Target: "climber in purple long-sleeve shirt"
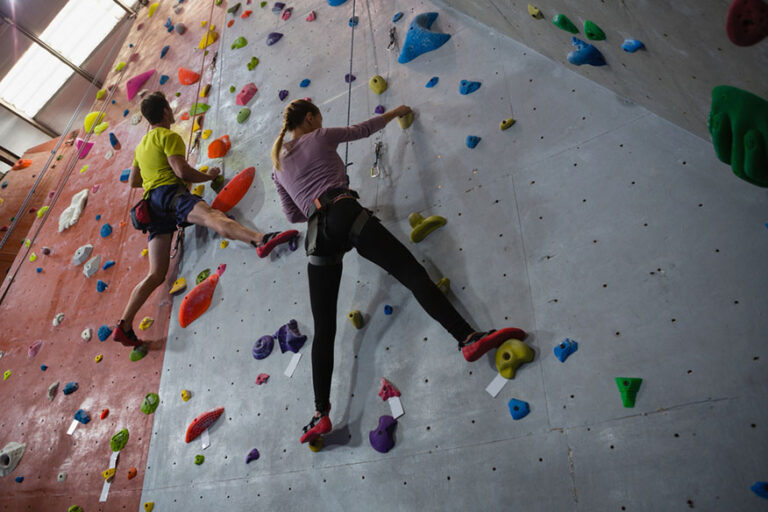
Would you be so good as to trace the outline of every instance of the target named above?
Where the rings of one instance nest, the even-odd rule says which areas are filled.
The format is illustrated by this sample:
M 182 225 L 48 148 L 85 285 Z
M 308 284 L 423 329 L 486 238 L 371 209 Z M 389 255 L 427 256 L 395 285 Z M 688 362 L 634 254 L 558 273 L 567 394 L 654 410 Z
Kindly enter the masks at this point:
M 365 138 L 384 128 L 389 121 L 412 112 L 408 106 L 401 106 L 354 126 L 323 129 L 321 111 L 307 100 L 294 100 L 285 109 L 283 126 L 272 150 L 273 174 L 283 210 L 290 222 L 308 222 L 306 242 L 311 307 L 314 321 L 314 336 L 312 350 L 312 371 L 316 411 L 310 423 L 304 427 L 301 442 L 311 441 L 331 430 L 329 398 L 333 365 L 338 293 L 342 270 L 342 256 L 354 247 L 360 255 L 382 267 L 408 288 L 428 314 L 442 325 L 456 339 L 465 358 L 472 362 L 510 338 L 525 339 L 526 333 L 514 327 L 477 333 L 459 314 L 405 246 L 381 225 L 380 221 L 358 203 L 356 192 L 348 189 L 345 166 L 337 151 L 339 143 Z M 284 142 L 285 133 L 291 133 L 291 141 Z

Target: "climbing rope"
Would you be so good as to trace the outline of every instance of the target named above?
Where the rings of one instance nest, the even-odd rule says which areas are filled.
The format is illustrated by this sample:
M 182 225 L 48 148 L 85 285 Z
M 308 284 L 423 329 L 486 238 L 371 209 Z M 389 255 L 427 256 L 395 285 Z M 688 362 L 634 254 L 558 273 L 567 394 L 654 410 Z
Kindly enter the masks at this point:
M 349 63 L 348 99 L 347 104 L 347 122 L 346 126 L 349 127 L 351 115 L 351 98 L 352 80 L 353 60 L 354 36 L 356 23 L 350 23 L 351 27 L 350 56 Z M 348 140 L 345 144 L 345 171 L 352 163 L 348 162 L 349 144 Z M 356 8 L 356 0 L 353 0 L 352 20 L 355 18 Z M 349 184 L 349 174 L 346 172 L 347 184 Z

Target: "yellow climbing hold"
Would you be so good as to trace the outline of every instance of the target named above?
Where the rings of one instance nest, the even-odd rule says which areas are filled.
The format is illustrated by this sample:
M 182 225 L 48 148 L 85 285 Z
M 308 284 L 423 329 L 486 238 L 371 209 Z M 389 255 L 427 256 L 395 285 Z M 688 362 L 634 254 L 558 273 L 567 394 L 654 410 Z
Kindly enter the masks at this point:
M 149 6 L 149 8 L 147 16 L 149 18 L 151 18 L 159 6 L 159 2 L 155 2 Z
M 86 172 L 89 167 L 89 164 L 87 164 L 83 166 L 79 172 L 82 174 Z
M 513 118 L 509 118 L 502 120 L 500 123 L 500 130 L 506 130 L 514 124 L 515 124 L 516 120 Z
M 149 329 L 154 322 L 154 319 L 150 317 L 144 317 L 140 323 L 139 328 L 141 330 L 145 330 Z
M 200 94 L 200 98 L 206 98 L 210 92 L 211 84 L 206 84 L 201 90 Z
M 118 63 L 114 70 L 115 72 L 119 72 L 126 66 L 126 62 L 122 61 Z
M 199 171 L 205 173 L 208 171 L 209 167 L 206 165 L 202 165 L 204 166 L 200 166 Z M 209 129 L 208 131 L 210 131 Z
M 446 224 L 447 220 L 443 217 L 434 215 L 426 218 L 424 218 L 418 213 L 413 213 L 409 215 L 409 223 L 412 228 L 410 238 L 412 242 L 416 243 L 420 242 L 433 231 Z
M 30 247 L 31 241 L 29 239 L 25 239 L 24 241 L 25 247 Z
M 227 240 L 222 240 L 220 243 L 220 247 L 221 249 L 225 249 L 229 245 L 229 241 Z
M 191 393 L 188 390 L 184 389 L 181 392 L 181 397 L 184 402 L 188 401 L 191 397 Z
M 202 138 L 203 140 L 207 140 L 210 136 L 212 134 L 212 130 L 208 129 L 202 131 Z
M 103 122 L 95 126 L 93 130 L 96 135 L 97 135 L 109 128 L 109 123 L 107 122 Z
M 35 253 L 33 252 L 32 251 L 29 258 L 30 262 L 32 262 L 36 261 L 37 257 Z
M 152 512 L 154 507 L 154 502 L 145 502 L 143 505 L 144 511 L 147 512 Z
M 206 33 L 201 40 L 199 44 L 199 49 L 204 49 L 213 44 L 217 40 L 219 36 L 217 32 L 215 31 L 215 27 L 212 26 Z
M 382 93 L 387 90 L 387 83 L 385 79 L 379 75 L 374 75 L 369 81 L 369 86 L 374 93 L 378 95 Z
M 144 248 L 146 249 L 142 249 L 141 254 L 140 252 L 141 257 L 143 257 L 147 256 L 148 252 L 148 249 Z
M 111 482 L 114 477 L 116 470 L 116 468 L 110 468 L 104 471 L 103 470 L 102 475 L 107 482 Z
M 348 313 L 347 317 L 352 324 L 356 329 L 362 329 L 364 318 L 359 310 L 353 310 Z
M 447 294 L 450 290 L 450 279 L 443 277 L 436 284 L 436 285 L 440 290 L 442 293 Z
M 408 129 L 411 125 L 413 121 L 413 114 L 414 113 L 410 112 L 404 116 L 400 117 L 398 117 L 398 123 L 403 130 Z
M 201 27 L 205 27 L 207 23 L 207 22 L 208 21 L 205 20 L 201 21 L 200 25 Z
M 103 99 L 105 97 L 106 93 L 106 89 L 100 89 L 96 94 L 96 99 L 99 100 Z
M 169 292 L 170 294 L 174 294 L 183 290 L 186 289 L 186 281 L 184 277 L 179 277 L 174 283 L 172 287 Z
M 497 350 L 495 360 L 497 369 L 502 376 L 507 379 L 514 379 L 517 368 L 524 363 L 531 362 L 534 358 L 534 351 L 522 341 L 515 339 L 507 339 Z
M 202 119 L 203 116 L 197 116 L 199 117 L 195 117 L 193 125 L 193 132 L 201 130 L 200 119 Z
M 313 440 L 309 441 L 309 447 L 312 452 L 317 452 L 321 451 L 324 445 L 323 439 L 322 437 L 318 437 Z
M 49 206 L 42 206 L 37 212 L 37 216 L 38 218 L 42 218 L 48 210 L 49 208 Z M 0 201 L 1 203 L 1 199 Z
M 543 15 L 540 9 L 536 7 L 535 8 L 532 4 L 528 4 L 527 9 L 528 7 L 528 12 L 533 18 L 538 19 L 542 19 Z
M 99 355 L 95 356 L 94 361 L 97 363 L 101 362 L 103 358 L 103 355 L 101 354 L 97 354 Z
M 93 111 L 86 115 L 84 119 L 84 128 L 86 133 L 90 133 L 95 125 L 102 122 L 104 115 L 105 114 L 97 111 Z
M 202 197 L 204 190 L 204 185 L 198 185 L 193 188 L 193 189 L 191 193 L 196 196 L 198 197 Z

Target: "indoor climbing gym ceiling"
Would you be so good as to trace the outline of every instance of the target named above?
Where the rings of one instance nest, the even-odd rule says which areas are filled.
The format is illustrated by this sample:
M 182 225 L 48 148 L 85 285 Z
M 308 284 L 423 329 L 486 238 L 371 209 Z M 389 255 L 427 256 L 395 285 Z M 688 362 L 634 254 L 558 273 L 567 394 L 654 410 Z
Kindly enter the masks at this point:
M 0 511 L 209 511 L 295 510 L 754 511 L 768 508 L 768 353 L 765 348 L 768 233 L 768 87 L 768 4 L 762 0 L 651 2 L 460 0 L 297 0 L 25 1 L 0 0 L 0 56 L 0 146 L 7 164 L 0 185 L 0 373 Z M 471 326 L 482 331 L 512 327 L 487 354 L 472 362 L 399 280 L 353 250 L 344 257 L 338 304 L 329 432 L 306 445 L 298 441 L 315 408 L 312 374 L 314 324 L 307 287 L 306 223 L 291 224 L 281 209 L 270 153 L 289 101 L 306 97 L 321 110 L 324 127 L 354 125 L 403 104 L 414 112 L 368 137 L 337 147 L 359 201 L 406 247 Z M 174 236 L 166 280 L 140 309 L 133 327 L 146 344 L 133 349 L 113 341 L 114 328 L 134 288 L 148 273 L 147 235 L 133 228 L 130 211 L 143 194 L 128 184 L 135 148 L 150 127 L 139 111 L 142 98 L 157 90 L 166 94 L 190 164 L 199 169 L 221 168 L 226 187 L 192 183 L 192 191 L 250 229 L 266 233 L 297 229 L 299 234 L 258 249 L 195 225 Z

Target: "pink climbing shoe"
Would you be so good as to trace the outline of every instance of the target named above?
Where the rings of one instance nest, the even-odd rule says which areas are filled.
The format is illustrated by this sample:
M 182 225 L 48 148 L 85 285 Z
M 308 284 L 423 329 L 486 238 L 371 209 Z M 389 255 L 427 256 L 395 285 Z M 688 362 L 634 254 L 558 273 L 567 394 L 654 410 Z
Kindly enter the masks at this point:
M 115 328 L 113 337 L 114 341 L 118 342 L 125 346 L 136 347 L 140 346 L 144 343 L 135 335 L 135 333 L 131 327 L 127 332 L 124 328 L 124 320 L 120 320 Z
M 492 349 L 497 348 L 505 341 L 509 339 L 515 339 L 524 340 L 527 335 L 523 330 L 509 327 L 498 331 L 492 330 L 487 332 L 477 333 L 473 334 L 470 339 L 464 342 L 459 342 L 459 347 L 465 359 L 469 362 L 475 361 Z
M 300 443 L 310 442 L 331 431 L 332 429 L 332 425 L 328 415 L 326 414 L 319 417 L 313 416 L 311 422 L 307 425 L 303 427 L 304 434 L 300 437 Z
M 268 256 L 275 247 L 283 243 L 290 242 L 291 251 L 296 249 L 296 241 L 299 234 L 297 230 L 288 230 L 283 232 L 274 232 L 265 234 L 261 244 L 256 247 L 257 255 L 261 258 Z

